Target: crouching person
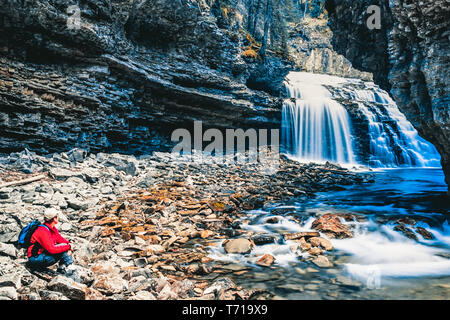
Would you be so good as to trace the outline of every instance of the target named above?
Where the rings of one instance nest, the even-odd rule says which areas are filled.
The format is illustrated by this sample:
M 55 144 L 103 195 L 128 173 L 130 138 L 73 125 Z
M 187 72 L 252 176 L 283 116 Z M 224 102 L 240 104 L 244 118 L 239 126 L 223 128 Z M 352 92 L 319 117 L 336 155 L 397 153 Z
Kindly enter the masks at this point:
M 62 237 L 56 227 L 59 221 L 59 211 L 53 208 L 44 210 L 44 224 L 38 227 L 31 237 L 30 244 L 27 251 L 27 255 L 29 259 L 27 266 L 34 271 L 45 271 L 50 266 L 59 262 L 58 272 L 62 274 L 66 274 L 66 267 L 73 263 L 71 248 L 69 241 Z

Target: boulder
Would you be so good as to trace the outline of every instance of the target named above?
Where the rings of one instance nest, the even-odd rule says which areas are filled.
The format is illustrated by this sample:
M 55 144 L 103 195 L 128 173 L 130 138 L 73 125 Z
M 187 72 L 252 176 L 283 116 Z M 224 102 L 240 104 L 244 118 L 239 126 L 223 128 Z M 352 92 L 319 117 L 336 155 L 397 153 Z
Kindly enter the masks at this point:
M 188 298 L 190 294 L 194 288 L 194 283 L 187 279 L 183 279 L 185 280 L 175 282 L 172 286 L 172 288 L 173 292 L 183 299 Z
M 270 254 L 266 254 L 261 257 L 261 258 L 256 261 L 256 264 L 264 267 L 268 267 L 272 265 L 274 263 L 275 259 L 275 257 Z
M 432 233 L 422 227 L 417 227 L 416 230 L 416 232 L 423 236 L 423 238 L 429 240 L 433 240 L 434 238 L 435 237 L 431 234 Z
M 128 290 L 128 283 L 118 275 L 100 275 L 96 280 L 93 285 L 93 288 L 108 296 L 110 295 L 122 293 L 123 291 Z
M 261 245 L 274 243 L 277 241 L 277 237 L 273 235 L 267 234 L 259 234 L 261 235 L 256 235 L 251 237 L 251 239 L 255 245 Z
M 323 250 L 317 247 L 314 247 L 312 248 L 307 252 L 311 255 L 315 255 L 317 256 L 322 254 L 323 252 Z
M 313 263 L 319 267 L 324 268 L 332 267 L 333 266 L 331 262 L 325 256 L 321 255 L 320 255 L 316 257 L 312 260 Z
M 9 256 L 15 258 L 17 257 L 17 251 L 13 244 L 0 243 L 0 255 L 4 255 Z
M 410 229 L 404 225 L 403 224 L 399 224 L 394 227 L 394 230 L 399 232 L 406 236 L 407 237 L 413 240 L 417 240 L 417 237 L 415 233 Z
M 324 214 L 312 223 L 312 228 L 321 232 L 328 236 L 330 238 L 336 238 L 340 239 L 353 237 L 353 233 L 350 231 L 349 227 L 343 224 L 340 220 L 338 215 L 332 214 Z
M 168 284 L 164 286 L 164 287 L 159 293 L 157 299 L 160 300 L 176 300 L 178 299 L 178 295 L 174 292 L 169 284 Z
M 243 238 L 239 238 L 239 239 L 226 240 L 223 244 L 227 253 L 234 253 L 245 254 L 249 253 L 252 249 L 253 245 L 249 240 Z
M 71 299 L 76 300 L 85 300 L 87 286 L 76 282 L 68 277 L 62 276 L 58 276 L 48 283 L 47 287 L 49 290 L 58 292 Z
M 236 284 L 230 279 L 226 277 L 222 277 L 215 281 L 207 288 L 205 290 L 202 295 L 207 295 L 212 293 L 224 291 L 236 288 Z
M 330 241 L 322 237 L 313 237 L 312 239 L 311 237 L 308 241 L 312 246 L 319 247 L 323 248 L 325 250 L 330 251 L 334 250 L 334 248 Z
M 65 296 L 61 293 L 48 290 L 39 290 L 39 293 L 40 299 L 45 300 L 59 301 L 64 300 L 70 300 L 69 298 Z

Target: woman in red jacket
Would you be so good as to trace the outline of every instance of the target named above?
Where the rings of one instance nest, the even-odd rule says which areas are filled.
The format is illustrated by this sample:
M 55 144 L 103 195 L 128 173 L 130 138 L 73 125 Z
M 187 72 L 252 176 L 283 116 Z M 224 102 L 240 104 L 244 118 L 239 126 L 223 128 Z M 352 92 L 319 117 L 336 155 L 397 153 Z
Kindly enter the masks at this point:
M 27 251 L 28 259 L 29 257 L 28 266 L 33 270 L 40 271 L 44 271 L 47 267 L 59 262 L 58 272 L 65 274 L 65 268 L 73 262 L 73 258 L 71 252 L 71 246 L 68 240 L 62 237 L 55 226 L 59 221 L 58 210 L 51 208 L 45 210 L 44 217 L 45 222 L 44 222 L 43 226 L 39 226 L 33 234 L 30 241 L 30 245 Z

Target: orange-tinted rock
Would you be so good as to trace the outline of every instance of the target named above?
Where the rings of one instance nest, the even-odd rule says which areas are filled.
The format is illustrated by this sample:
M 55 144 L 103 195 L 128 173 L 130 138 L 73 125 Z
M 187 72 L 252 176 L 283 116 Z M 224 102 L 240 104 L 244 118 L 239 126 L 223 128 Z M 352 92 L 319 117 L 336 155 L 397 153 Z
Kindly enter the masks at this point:
M 257 264 L 261 266 L 268 267 L 272 265 L 274 263 L 275 259 L 272 255 L 268 254 L 264 254 L 260 259 L 256 261 L 256 265 Z
M 340 239 L 353 237 L 353 233 L 350 231 L 349 227 L 340 222 L 338 215 L 332 214 L 323 215 L 312 223 L 312 228 L 321 232 L 331 238 L 336 238 Z
M 307 252 L 311 255 L 321 255 L 323 252 L 323 250 L 317 247 L 314 247 L 312 248 Z
M 320 237 L 313 237 L 308 240 L 311 245 L 316 247 L 320 247 L 328 251 L 330 251 L 334 250 L 334 248 L 330 241 L 324 238 Z

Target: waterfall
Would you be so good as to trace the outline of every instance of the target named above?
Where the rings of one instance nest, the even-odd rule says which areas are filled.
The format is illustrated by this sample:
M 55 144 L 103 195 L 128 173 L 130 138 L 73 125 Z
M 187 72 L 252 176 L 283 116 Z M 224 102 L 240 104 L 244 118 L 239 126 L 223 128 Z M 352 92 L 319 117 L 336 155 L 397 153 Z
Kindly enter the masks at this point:
M 355 90 L 354 95 L 360 106 L 360 109 L 367 119 L 369 123 L 370 149 L 370 156 L 369 165 L 372 167 L 397 167 L 401 166 L 414 167 L 440 167 L 440 157 L 434 146 L 422 138 L 407 119 L 399 110 L 396 104 L 385 91 L 377 88 L 372 88 L 369 90 Z
M 317 162 L 330 161 L 345 164 L 355 163 L 355 159 L 350 131 L 350 120 L 346 109 L 336 101 L 331 98 L 331 94 L 321 83 L 322 76 L 305 73 L 292 72 L 288 76 L 285 86 L 291 99 L 286 100 L 283 105 L 282 114 L 282 144 L 288 154 L 301 161 L 313 161 Z
M 372 83 L 356 79 L 349 79 L 326 75 L 322 75 L 303 72 L 290 72 L 284 83 L 289 98 L 284 101 L 282 111 L 282 145 L 285 153 L 298 160 L 319 162 L 330 161 L 342 164 L 352 164 L 357 163 L 352 141 L 359 141 L 360 136 L 355 136 L 351 126 L 351 119 L 345 107 L 336 100 L 335 95 L 350 102 L 358 109 L 351 114 L 356 115 L 368 124 L 365 132 L 357 134 L 369 137 L 370 145 L 365 154 L 366 161 L 359 161 L 371 167 L 383 168 L 390 167 L 440 167 L 440 157 L 434 146 L 419 136 L 417 132 L 387 93 Z M 358 153 L 358 159 L 363 157 Z

